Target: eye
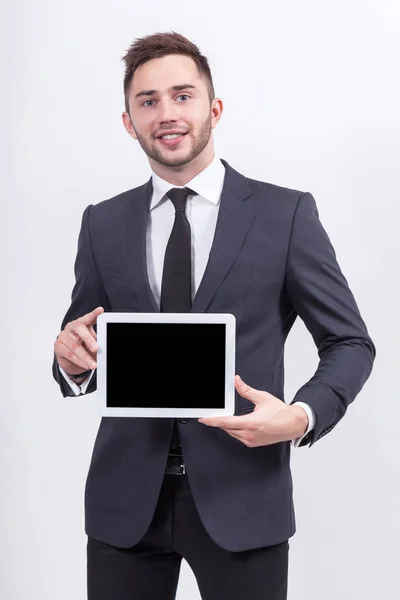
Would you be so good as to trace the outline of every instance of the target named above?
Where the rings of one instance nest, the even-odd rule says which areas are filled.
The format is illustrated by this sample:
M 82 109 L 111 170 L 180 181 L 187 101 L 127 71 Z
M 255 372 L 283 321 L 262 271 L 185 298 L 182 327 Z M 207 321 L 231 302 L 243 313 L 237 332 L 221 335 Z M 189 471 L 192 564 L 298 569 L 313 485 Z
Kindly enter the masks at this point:
M 185 94 L 182 94 L 177 97 L 180 98 L 184 97 L 189 98 L 189 95 Z
M 143 102 L 142 106 L 146 106 L 146 103 L 150 102 L 154 102 L 154 100 L 145 100 L 147 101 Z

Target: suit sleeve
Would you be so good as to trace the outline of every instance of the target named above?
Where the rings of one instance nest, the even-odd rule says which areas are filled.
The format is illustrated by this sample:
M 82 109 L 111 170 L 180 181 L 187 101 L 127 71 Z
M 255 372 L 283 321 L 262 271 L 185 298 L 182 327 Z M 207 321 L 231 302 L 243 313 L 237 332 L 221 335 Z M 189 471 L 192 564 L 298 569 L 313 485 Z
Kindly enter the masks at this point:
M 347 282 L 337 262 L 334 249 L 320 221 L 317 207 L 313 197 L 309 192 L 300 196 L 293 221 L 287 260 L 285 284 L 291 303 L 311 334 L 318 351 L 319 363 L 316 371 L 312 378 L 298 390 L 292 402 L 303 401 L 313 408 L 316 419 L 315 427 L 302 441 L 300 445 L 312 445 L 332 430 L 344 415 L 348 406 L 357 396 L 371 372 L 376 351 Z
M 90 213 L 93 205 L 89 205 L 83 212 L 80 232 L 78 238 L 77 253 L 74 267 L 75 281 L 71 296 L 71 303 L 61 323 L 60 331 L 64 329 L 65 325 L 69 322 L 76 319 L 93 310 L 98 306 L 102 306 L 106 312 L 111 310 L 110 303 L 98 271 L 92 249 L 90 235 Z M 53 361 L 52 370 L 53 376 L 59 385 L 63 397 L 76 395 L 61 373 L 56 358 L 55 353 L 53 353 Z M 96 369 L 86 390 L 86 394 L 95 391 L 97 386 Z M 97 331 L 96 323 L 93 328 Z

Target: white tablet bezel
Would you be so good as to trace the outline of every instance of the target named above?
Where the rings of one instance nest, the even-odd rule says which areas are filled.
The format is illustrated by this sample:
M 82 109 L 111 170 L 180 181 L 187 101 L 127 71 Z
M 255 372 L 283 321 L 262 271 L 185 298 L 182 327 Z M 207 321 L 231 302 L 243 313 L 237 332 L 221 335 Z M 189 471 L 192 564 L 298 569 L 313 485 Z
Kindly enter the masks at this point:
M 236 320 L 233 314 L 227 313 L 155 313 L 103 312 L 97 318 L 97 341 L 98 345 L 97 358 L 97 397 L 100 416 L 125 417 L 138 417 L 199 418 L 213 416 L 233 415 L 235 410 L 235 389 L 234 385 L 235 369 L 235 356 Z M 106 326 L 109 322 L 186 323 L 209 323 L 225 324 L 225 408 L 211 409 L 183 408 L 113 407 L 106 407 L 106 355 L 107 351 Z M 131 373 L 123 373 L 122 377 L 132 377 Z

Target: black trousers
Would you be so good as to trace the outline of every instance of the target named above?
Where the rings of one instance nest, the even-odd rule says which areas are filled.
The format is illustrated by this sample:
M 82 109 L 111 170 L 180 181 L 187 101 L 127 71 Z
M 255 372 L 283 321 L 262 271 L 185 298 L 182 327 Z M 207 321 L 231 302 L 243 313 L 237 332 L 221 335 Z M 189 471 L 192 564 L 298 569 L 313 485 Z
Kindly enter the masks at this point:
M 287 590 L 289 541 L 277 545 L 240 552 L 229 552 L 219 547 L 209 536 L 201 522 L 190 490 L 187 475 L 165 475 L 154 517 L 147 533 L 138 544 L 128 549 L 114 547 L 90 538 L 87 545 L 87 570 L 88 600 L 175 600 L 182 557 L 186 560 L 194 573 L 202 600 L 287 600 Z

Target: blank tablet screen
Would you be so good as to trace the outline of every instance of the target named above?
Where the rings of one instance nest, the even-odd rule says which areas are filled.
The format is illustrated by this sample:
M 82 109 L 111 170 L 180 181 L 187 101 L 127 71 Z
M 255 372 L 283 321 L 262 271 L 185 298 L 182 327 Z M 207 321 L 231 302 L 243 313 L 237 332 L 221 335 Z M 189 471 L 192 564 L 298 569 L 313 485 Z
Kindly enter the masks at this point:
M 107 343 L 106 372 L 107 407 L 201 408 L 225 408 L 225 397 L 226 325 L 222 323 L 131 323 L 107 322 L 106 327 Z

